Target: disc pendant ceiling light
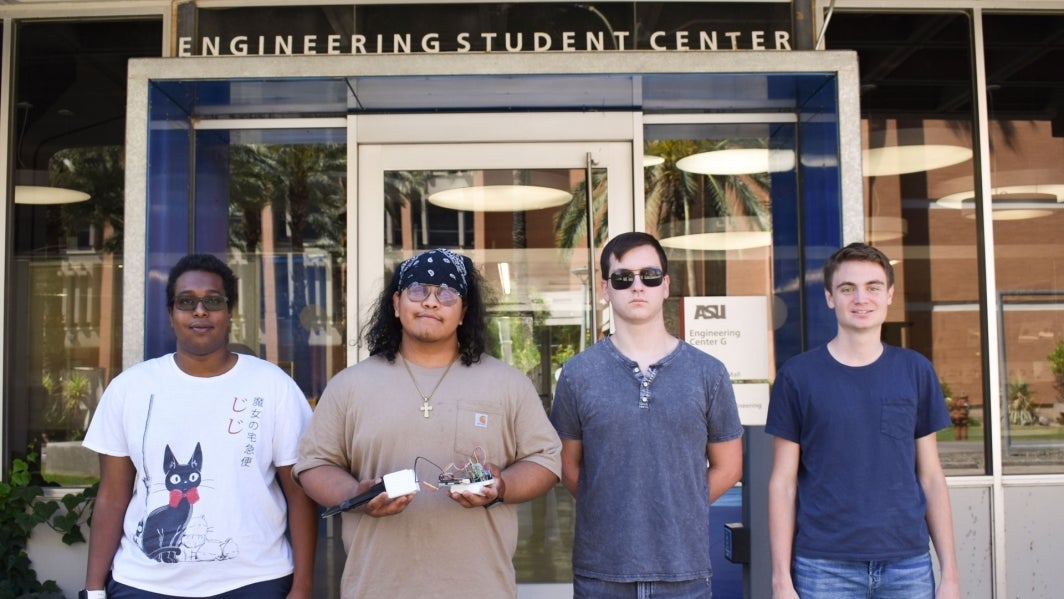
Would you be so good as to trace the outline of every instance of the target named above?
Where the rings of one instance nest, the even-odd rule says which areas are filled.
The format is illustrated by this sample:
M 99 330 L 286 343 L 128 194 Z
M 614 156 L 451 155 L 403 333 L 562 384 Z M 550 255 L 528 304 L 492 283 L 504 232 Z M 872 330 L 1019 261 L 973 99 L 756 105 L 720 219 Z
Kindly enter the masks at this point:
M 785 172 L 795 169 L 795 156 L 792 150 L 757 148 L 748 149 L 736 148 L 704 152 L 687 156 L 678 160 L 676 164 L 679 169 L 691 173 L 707 175 L 740 175 L 770 172 Z
M 756 217 L 713 217 L 692 221 L 692 233 L 663 238 L 660 242 L 663 247 L 684 250 L 725 251 L 744 250 L 770 246 L 772 242 L 771 232 L 762 229 L 760 222 Z
M 865 149 L 863 153 L 863 174 L 867 177 L 889 176 L 928 171 L 966 162 L 972 158 L 974 152 L 969 148 L 954 145 L 938 144 L 917 144 Z
M 572 194 L 566 191 L 547 187 L 524 185 L 490 185 L 448 189 L 431 194 L 428 198 L 429 203 L 440 207 L 458 210 L 480 212 L 507 212 L 536 210 L 561 206 L 572 200 Z

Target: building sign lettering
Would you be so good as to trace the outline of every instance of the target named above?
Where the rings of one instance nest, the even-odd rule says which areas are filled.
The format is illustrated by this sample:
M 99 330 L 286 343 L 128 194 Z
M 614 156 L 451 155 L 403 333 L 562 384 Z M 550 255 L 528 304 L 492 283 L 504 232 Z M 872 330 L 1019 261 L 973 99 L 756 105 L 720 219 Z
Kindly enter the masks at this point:
M 474 51 L 493 52 L 530 52 L 623 51 L 632 49 L 630 31 L 567 33 L 533 32 L 530 36 L 523 33 L 460 33 L 453 37 L 453 50 L 444 50 L 440 33 L 429 33 L 418 36 L 408 33 L 402 34 L 352 35 L 347 37 L 335 34 L 324 36 L 313 35 L 237 36 L 227 39 L 217 36 L 201 38 L 196 48 L 191 37 L 178 38 L 178 56 L 219 56 L 310 55 L 439 53 L 443 51 L 462 53 Z M 655 31 L 649 37 L 649 49 L 656 51 L 707 51 L 748 49 L 759 50 L 792 50 L 788 31 L 701 31 Z
M 791 51 L 790 6 L 786 0 L 744 1 L 636 2 L 573 5 L 561 2 L 482 4 L 385 4 L 198 9 L 194 34 L 177 36 L 177 56 L 367 55 L 384 54 L 651 51 L 663 52 L 752 50 L 757 51 Z

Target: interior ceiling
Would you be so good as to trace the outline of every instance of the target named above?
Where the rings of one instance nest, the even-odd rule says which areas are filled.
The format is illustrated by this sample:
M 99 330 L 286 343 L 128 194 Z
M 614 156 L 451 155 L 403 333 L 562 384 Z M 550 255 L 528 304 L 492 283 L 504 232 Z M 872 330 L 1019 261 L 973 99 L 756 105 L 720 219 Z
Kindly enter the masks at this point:
M 175 119 L 191 114 L 202 119 L 331 116 L 360 113 L 397 113 L 582 111 L 587 110 L 665 112 L 726 112 L 793 113 L 802 98 L 823 86 L 831 78 L 822 73 L 785 74 L 745 73 L 740 74 L 704 73 L 624 74 L 577 73 L 570 74 L 378 76 L 353 76 L 345 78 L 312 78 L 284 80 L 205 80 L 191 83 L 175 80 L 154 82 L 153 87 L 182 109 Z
M 21 25 L 16 29 L 17 68 L 15 82 L 17 94 L 12 106 L 18 168 L 46 168 L 48 158 L 59 149 L 84 145 L 119 144 L 124 141 L 126 80 L 125 71 L 128 56 L 158 56 L 162 36 L 158 19 L 97 22 L 44 22 Z M 861 14 L 836 12 L 827 33 L 827 48 L 857 50 L 860 65 L 862 114 L 867 118 L 929 118 L 971 121 L 972 115 L 970 36 L 971 22 L 962 11 L 913 14 Z M 987 15 L 984 23 L 991 116 L 998 118 L 1059 121 L 1064 98 L 1059 67 L 1064 61 L 1064 17 L 1057 15 L 1002 15 Z M 432 96 L 419 95 L 411 100 L 413 109 L 432 109 Z
M 161 45 L 161 22 L 156 19 L 89 22 L 41 22 L 19 23 L 16 29 L 16 64 L 11 118 L 15 147 L 15 169 L 47 169 L 49 158 L 58 150 L 69 147 L 116 145 L 124 143 L 126 86 L 126 64 L 130 56 L 158 56 Z
M 861 87 L 861 110 L 864 117 L 948 119 L 971 120 L 973 79 L 970 46 L 973 25 L 965 12 L 948 12 L 909 14 L 870 14 L 838 13 L 832 18 L 826 38 L 827 49 L 850 49 L 858 52 Z M 1064 103 L 1060 65 L 1064 59 L 1064 17 L 1057 15 L 987 14 L 983 22 L 989 108 L 992 118 L 1022 120 L 1056 120 Z

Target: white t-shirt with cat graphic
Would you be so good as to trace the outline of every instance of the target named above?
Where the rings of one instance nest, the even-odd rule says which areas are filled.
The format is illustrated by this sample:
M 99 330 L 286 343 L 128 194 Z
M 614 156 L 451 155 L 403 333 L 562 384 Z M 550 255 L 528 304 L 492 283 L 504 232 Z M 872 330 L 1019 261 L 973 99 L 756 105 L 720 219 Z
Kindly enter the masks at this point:
M 312 415 L 307 400 L 293 380 L 274 364 L 244 354 L 230 371 L 215 377 L 192 377 L 179 369 L 172 354 L 140 363 L 117 376 L 104 393 L 84 440 L 84 446 L 102 454 L 130 458 L 137 469 L 134 493 L 125 515 L 123 536 L 113 563 L 113 576 L 118 582 L 144 590 L 167 595 L 210 596 L 258 582 L 284 577 L 293 572 L 292 550 L 285 536 L 287 520 L 286 501 L 275 475 L 276 467 L 295 464 L 299 437 Z

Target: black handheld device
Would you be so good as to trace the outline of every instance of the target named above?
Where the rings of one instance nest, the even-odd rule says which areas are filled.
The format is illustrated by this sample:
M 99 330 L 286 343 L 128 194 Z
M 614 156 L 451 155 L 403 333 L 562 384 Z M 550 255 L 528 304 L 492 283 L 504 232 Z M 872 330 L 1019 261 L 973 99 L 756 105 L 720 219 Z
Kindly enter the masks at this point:
M 329 508 L 322 514 L 321 518 L 325 519 L 344 511 L 359 507 L 369 502 L 375 497 L 386 490 L 385 482 L 381 481 L 372 486 L 370 489 L 363 493 L 348 499 L 335 506 Z

